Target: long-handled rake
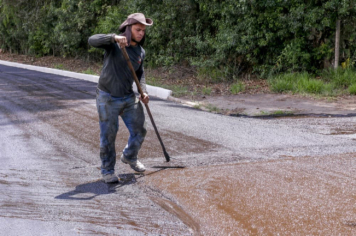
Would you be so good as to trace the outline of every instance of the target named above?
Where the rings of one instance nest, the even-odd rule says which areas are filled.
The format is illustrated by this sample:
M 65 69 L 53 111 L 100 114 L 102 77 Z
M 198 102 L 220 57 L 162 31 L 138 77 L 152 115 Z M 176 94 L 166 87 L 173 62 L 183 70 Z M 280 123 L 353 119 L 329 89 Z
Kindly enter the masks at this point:
M 124 47 L 121 48 L 120 45 L 118 45 L 121 49 L 126 60 L 131 71 L 135 82 L 138 90 L 142 98 L 143 96 L 143 91 L 141 87 L 138 79 L 129 57 L 126 51 L 126 48 Z M 159 134 L 156 126 L 154 121 L 150 110 L 148 104 L 144 104 L 146 108 L 148 114 L 150 118 L 152 124 L 154 128 L 156 134 L 163 150 L 164 155 L 167 162 L 171 161 L 170 160 L 170 157 L 166 151 L 165 147 Z

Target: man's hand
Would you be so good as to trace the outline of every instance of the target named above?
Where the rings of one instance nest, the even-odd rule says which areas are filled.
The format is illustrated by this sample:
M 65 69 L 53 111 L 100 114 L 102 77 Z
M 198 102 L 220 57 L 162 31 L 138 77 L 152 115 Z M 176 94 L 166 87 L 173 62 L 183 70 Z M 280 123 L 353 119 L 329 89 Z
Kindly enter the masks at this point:
M 115 35 L 115 41 L 120 44 L 121 49 L 122 48 L 126 46 L 128 46 L 127 40 L 125 36 L 123 36 Z
M 148 94 L 144 93 L 142 94 L 144 95 L 139 97 L 139 98 L 144 104 L 148 104 L 149 100 L 149 98 Z

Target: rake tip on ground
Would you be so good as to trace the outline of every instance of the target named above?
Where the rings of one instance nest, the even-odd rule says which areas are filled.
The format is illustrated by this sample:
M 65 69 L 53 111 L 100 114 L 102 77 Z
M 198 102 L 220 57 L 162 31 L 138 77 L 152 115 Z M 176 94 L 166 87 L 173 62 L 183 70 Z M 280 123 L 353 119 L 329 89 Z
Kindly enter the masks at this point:
M 167 162 L 171 161 L 170 160 L 170 157 L 167 152 L 164 152 L 164 156 L 165 156 Z

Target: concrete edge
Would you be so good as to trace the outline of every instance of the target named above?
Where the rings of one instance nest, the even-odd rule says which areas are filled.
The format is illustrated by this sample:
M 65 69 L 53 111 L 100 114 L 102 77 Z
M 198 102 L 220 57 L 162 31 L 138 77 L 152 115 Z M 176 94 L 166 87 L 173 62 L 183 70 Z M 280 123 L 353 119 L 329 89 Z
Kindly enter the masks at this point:
M 0 64 L 8 66 L 26 69 L 36 71 L 53 74 L 69 77 L 79 79 L 96 83 L 98 83 L 99 77 L 99 76 L 80 73 L 51 68 L 36 66 L 19 63 L 0 60 Z M 147 91 L 150 96 L 152 96 L 167 100 L 171 95 L 173 91 L 155 86 L 147 85 Z M 137 88 L 135 83 L 134 82 L 133 87 L 134 91 L 137 92 Z

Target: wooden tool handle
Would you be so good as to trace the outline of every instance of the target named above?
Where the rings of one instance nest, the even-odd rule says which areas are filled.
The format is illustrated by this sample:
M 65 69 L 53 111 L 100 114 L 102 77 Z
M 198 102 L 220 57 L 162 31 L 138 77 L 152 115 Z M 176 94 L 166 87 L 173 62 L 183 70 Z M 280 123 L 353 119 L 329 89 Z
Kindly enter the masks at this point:
M 124 47 L 122 48 L 121 49 L 123 54 L 131 71 L 138 90 L 142 98 L 143 98 L 143 92 L 138 79 L 135 71 L 133 67 L 129 57 L 126 51 L 126 48 Z M 160 143 L 162 148 L 167 162 L 171 161 L 170 160 L 170 157 L 166 151 L 165 147 L 162 140 L 160 136 L 157 128 L 150 110 L 148 104 L 144 104 L 145 106 L 150 119 L 153 126 L 158 139 Z M 120 49 L 120 45 L 118 43 L 118 45 Z

